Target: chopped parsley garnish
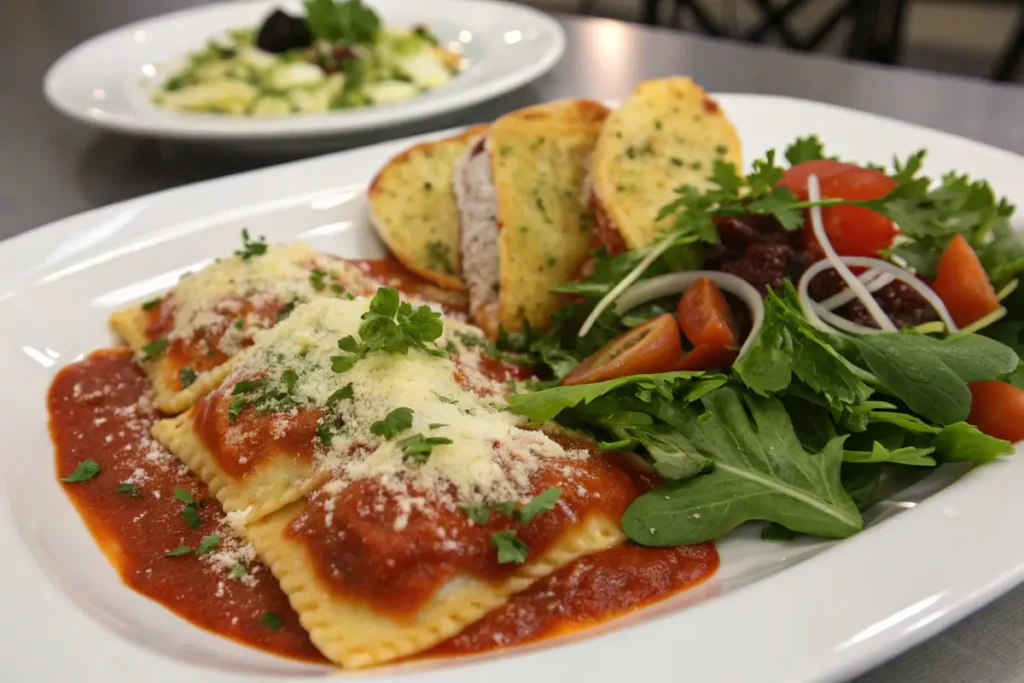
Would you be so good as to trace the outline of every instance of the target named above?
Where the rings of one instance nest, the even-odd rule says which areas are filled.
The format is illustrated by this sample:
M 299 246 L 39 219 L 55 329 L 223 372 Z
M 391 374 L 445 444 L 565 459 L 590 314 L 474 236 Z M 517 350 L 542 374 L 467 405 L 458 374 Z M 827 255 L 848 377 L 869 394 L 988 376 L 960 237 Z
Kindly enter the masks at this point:
M 174 494 L 175 498 L 184 504 L 190 506 L 194 506 L 198 504 L 191 493 L 191 492 L 181 487 L 176 486 L 174 489 Z
M 260 619 L 261 624 L 274 631 L 278 631 L 283 625 L 283 621 L 280 616 L 273 612 L 268 611 L 263 613 Z
M 221 538 L 219 534 L 214 533 L 204 537 L 195 551 L 195 555 L 202 555 L 210 553 L 219 547 L 221 543 Z
M 409 408 L 405 407 L 401 407 L 393 410 L 382 420 L 375 422 L 371 425 L 371 432 L 376 435 L 381 436 L 388 440 L 392 439 L 404 430 L 409 428 L 412 424 L 413 411 Z
M 101 470 L 100 465 L 90 458 L 80 462 L 72 474 L 60 480 L 66 483 L 81 483 L 89 480 L 95 477 Z
M 327 400 L 326 405 L 329 408 L 343 400 L 352 399 L 354 392 L 352 384 L 350 383 L 344 387 L 333 392 Z
M 263 255 L 267 249 L 266 238 L 262 235 L 256 240 L 252 240 L 247 229 L 243 228 L 241 233 L 243 246 L 241 250 L 236 250 L 235 255 L 239 256 L 242 260 L 248 260 L 254 256 Z
M 279 322 L 287 318 L 302 301 L 300 297 L 295 297 L 278 309 L 276 316 L 278 322 Z
M 338 296 L 345 298 L 350 300 L 354 298 L 353 295 L 347 292 L 346 291 L 343 286 L 337 283 L 331 283 L 330 288 L 331 292 Z
M 345 351 L 347 355 L 331 356 L 332 372 L 339 373 L 348 372 L 354 365 L 366 355 L 367 350 L 366 346 L 352 336 L 349 335 L 338 340 L 337 344 L 340 350 Z
M 486 505 L 474 506 L 461 504 L 457 507 L 463 511 L 470 520 L 479 525 L 483 525 L 488 523 L 490 516 L 490 508 Z
M 330 446 L 334 436 L 334 430 L 328 419 L 324 418 L 319 422 L 315 435 L 323 445 Z
M 320 269 L 319 268 L 314 270 L 310 273 L 309 280 L 310 284 L 315 291 L 323 291 L 326 286 L 325 280 L 328 274 L 326 270 Z
M 292 369 L 287 369 L 282 372 L 280 380 L 284 386 L 287 393 L 292 393 L 299 379 L 298 374 Z
M 254 391 L 263 387 L 267 384 L 267 379 L 250 380 L 244 380 L 237 383 L 232 391 L 232 395 L 236 396 L 242 394 Z
M 363 321 L 359 329 L 359 335 L 368 351 L 381 351 L 404 354 L 411 348 L 417 348 L 433 355 L 444 356 L 445 352 L 435 346 L 431 348 L 427 346 L 441 336 L 443 328 L 440 314 L 425 305 L 415 309 L 407 302 L 401 302 L 397 290 L 390 287 L 380 287 L 373 298 L 368 311 L 361 316 Z
M 471 349 L 488 346 L 488 341 L 481 336 L 469 332 L 461 331 L 455 331 L 454 335 L 462 344 L 467 349 Z
M 161 296 L 153 299 L 146 301 L 141 306 L 143 310 L 148 311 L 153 309 L 159 306 L 162 300 Z
M 182 545 L 166 553 L 165 557 L 169 558 L 176 557 L 189 554 L 193 552 L 192 546 Z
M 231 400 L 228 407 L 228 414 L 229 422 L 234 422 L 239 417 L 245 406 L 245 401 L 240 395 Z
M 143 346 L 141 350 L 141 362 L 147 362 L 155 359 L 162 355 L 169 345 L 169 341 L 165 338 L 161 338 L 152 341 Z
M 447 396 L 440 394 L 436 392 L 433 392 L 440 402 L 453 405 L 457 404 L 457 401 Z
M 181 515 L 190 529 L 196 529 L 202 525 L 203 521 L 200 517 L 196 508 L 191 506 L 185 506 L 180 512 Z
M 405 458 L 421 463 L 425 463 L 429 458 L 435 445 L 453 444 L 453 440 L 443 437 L 425 437 L 421 434 L 417 433 L 398 442 L 398 446 L 402 449 Z
M 141 489 L 136 484 L 124 482 L 115 489 L 115 493 L 125 493 L 134 498 L 141 498 L 142 494 Z
M 234 565 L 231 569 L 230 573 L 232 577 L 237 579 L 241 579 L 248 575 L 248 569 L 246 565 L 242 563 L 239 563 Z
M 241 318 L 239 318 L 235 320 L 234 324 L 234 328 L 237 330 L 242 330 L 244 327 L 244 320 Z
M 561 496 L 562 489 L 558 487 L 551 487 L 536 496 L 526 504 L 515 510 L 513 514 L 516 519 L 523 524 L 529 524 L 534 517 L 553 508 Z
M 184 367 L 179 371 L 179 376 L 182 389 L 186 388 L 192 385 L 197 378 L 197 373 L 190 367 Z
M 447 424 L 443 423 L 431 423 L 427 426 L 432 430 L 448 426 Z
M 497 550 L 497 558 L 499 564 L 522 563 L 526 561 L 528 554 L 527 546 L 519 539 L 518 539 L 514 530 L 506 530 L 493 533 L 489 540 L 489 544 Z
M 428 264 L 432 270 L 439 271 L 451 275 L 455 272 L 451 257 L 451 249 L 448 245 L 440 241 L 431 241 L 426 244 Z

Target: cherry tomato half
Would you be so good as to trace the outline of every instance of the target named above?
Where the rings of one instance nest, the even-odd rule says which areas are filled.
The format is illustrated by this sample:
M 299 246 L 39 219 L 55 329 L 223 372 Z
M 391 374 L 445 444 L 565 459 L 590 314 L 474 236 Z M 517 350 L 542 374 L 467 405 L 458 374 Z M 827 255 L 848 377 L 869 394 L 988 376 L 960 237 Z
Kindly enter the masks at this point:
M 713 370 L 727 368 L 735 362 L 737 355 L 737 351 L 730 348 L 705 344 L 699 344 L 680 358 L 673 370 L 682 371 Z
M 571 386 L 609 380 L 636 374 L 665 372 L 672 370 L 679 359 L 681 351 L 681 338 L 675 319 L 669 314 L 663 314 L 621 335 L 584 360 L 563 379 L 563 385 Z
M 732 347 L 736 345 L 736 326 L 732 312 L 723 294 L 710 278 L 702 277 L 692 284 L 685 292 L 678 303 L 677 310 L 680 329 L 693 346 L 706 345 L 724 347 Z
M 971 410 L 967 421 L 989 436 L 1013 442 L 1024 440 L 1024 390 L 1006 382 L 998 381 L 973 382 L 969 386 L 972 396 Z
M 813 174 L 817 176 L 820 182 L 829 177 L 858 167 L 854 165 L 831 160 L 813 160 L 798 164 L 786 170 L 777 186 L 788 188 L 795 195 L 804 201 L 807 197 L 807 177 Z
M 931 286 L 946 306 L 955 322 L 960 326 L 967 326 L 986 315 L 1000 308 L 999 299 L 977 255 L 962 235 L 957 234 L 946 248 L 936 267 L 936 277 Z

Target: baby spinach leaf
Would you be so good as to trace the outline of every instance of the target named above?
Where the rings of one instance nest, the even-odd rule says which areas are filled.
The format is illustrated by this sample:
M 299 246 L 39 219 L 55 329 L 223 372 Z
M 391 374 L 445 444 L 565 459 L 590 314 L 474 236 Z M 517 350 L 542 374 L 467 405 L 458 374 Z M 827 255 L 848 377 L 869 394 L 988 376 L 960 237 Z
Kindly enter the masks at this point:
M 871 371 L 885 387 L 886 392 L 898 397 L 913 411 L 934 422 L 945 425 L 963 421 L 970 411 L 971 395 L 964 380 L 933 353 L 924 352 L 916 343 L 907 343 L 908 335 L 877 334 L 851 338 L 863 360 Z
M 697 543 L 718 537 L 747 520 L 773 521 L 795 531 L 829 537 L 846 537 L 860 530 L 863 523 L 857 508 L 840 483 L 843 436 L 832 439 L 820 453 L 809 453 L 802 448 L 782 403 L 723 386 L 701 399 L 707 411 L 703 417 L 691 409 L 680 411 L 682 432 L 701 453 L 714 458 L 715 468 L 711 473 L 665 484 L 633 501 L 621 521 L 628 537 L 641 545 L 664 546 Z

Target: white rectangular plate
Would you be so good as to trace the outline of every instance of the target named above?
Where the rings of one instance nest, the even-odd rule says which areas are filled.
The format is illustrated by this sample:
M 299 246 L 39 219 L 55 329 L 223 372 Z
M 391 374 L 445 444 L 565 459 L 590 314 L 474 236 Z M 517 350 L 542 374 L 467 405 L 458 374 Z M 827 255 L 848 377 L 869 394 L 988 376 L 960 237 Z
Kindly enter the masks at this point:
M 241 226 L 274 242 L 299 239 L 346 257 L 372 257 L 383 252 L 365 220 L 364 188 L 380 164 L 414 141 L 403 140 L 158 193 L 79 215 L 0 243 L 0 363 L 4 377 L 0 403 L 0 441 L 4 445 L 0 475 L 0 641 L 5 680 L 116 683 L 143 679 L 150 683 L 251 681 L 254 675 L 289 682 L 334 674 L 334 670 L 275 658 L 202 631 L 124 586 L 99 550 L 55 479 L 45 406 L 46 389 L 58 368 L 112 341 L 105 322 L 110 311 L 173 286 L 181 272 L 236 249 Z M 713 579 L 697 589 L 579 638 L 445 663 L 418 663 L 360 673 L 361 678 L 389 679 L 399 671 L 411 681 L 457 683 L 588 680 L 663 680 L 671 676 L 706 683 L 757 680 L 776 683 L 831 679 L 855 674 L 927 637 L 1024 580 L 1024 458 L 1018 455 L 965 474 L 944 468 L 873 511 L 874 526 L 844 542 L 762 543 L 753 528 L 742 529 L 719 542 L 723 566 Z M 739 128 L 749 159 L 813 131 L 825 140 L 831 153 L 858 161 L 883 161 L 928 147 L 927 171 L 934 175 L 954 168 L 990 180 L 997 191 L 1021 204 L 1024 158 L 946 134 L 837 107 L 781 98 L 727 94 L 719 100 Z

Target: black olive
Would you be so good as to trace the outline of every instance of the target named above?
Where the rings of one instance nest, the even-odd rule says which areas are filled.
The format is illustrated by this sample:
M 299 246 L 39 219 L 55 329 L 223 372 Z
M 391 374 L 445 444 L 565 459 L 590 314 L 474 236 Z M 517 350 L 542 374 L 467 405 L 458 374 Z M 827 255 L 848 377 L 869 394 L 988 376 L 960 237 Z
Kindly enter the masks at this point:
M 262 24 L 256 36 L 256 45 L 262 50 L 273 53 L 282 53 L 292 49 L 306 47 L 312 44 L 313 36 L 306 22 L 303 18 L 291 16 L 280 10 L 275 10 Z

